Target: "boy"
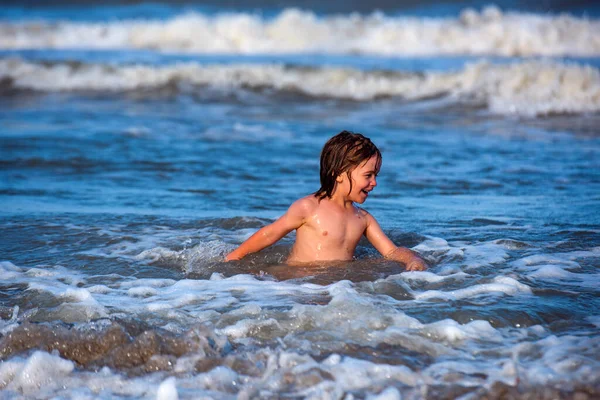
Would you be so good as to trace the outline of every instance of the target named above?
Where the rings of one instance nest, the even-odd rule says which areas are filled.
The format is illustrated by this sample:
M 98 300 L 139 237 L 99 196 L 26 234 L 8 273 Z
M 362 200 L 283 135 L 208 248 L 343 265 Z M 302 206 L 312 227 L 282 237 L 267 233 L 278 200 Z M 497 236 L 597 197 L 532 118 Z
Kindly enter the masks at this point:
M 271 224 L 260 229 L 236 249 L 226 256 L 227 261 L 240 259 L 247 255 L 261 250 L 275 243 L 291 231 L 296 229 L 296 240 L 287 261 L 292 264 L 339 260 L 352 260 L 355 249 L 361 237 L 365 235 L 372 245 L 386 258 L 404 263 L 408 271 L 422 271 L 427 268 L 426 263 L 415 253 L 406 248 L 396 246 L 384 233 L 375 219 L 366 211 L 354 204 L 363 204 L 377 184 L 376 179 L 380 169 L 382 160 L 380 151 L 369 139 L 360 134 L 343 131 L 327 141 L 321 153 L 320 168 L 321 188 L 316 192 L 298 200 L 291 205 L 285 214 Z

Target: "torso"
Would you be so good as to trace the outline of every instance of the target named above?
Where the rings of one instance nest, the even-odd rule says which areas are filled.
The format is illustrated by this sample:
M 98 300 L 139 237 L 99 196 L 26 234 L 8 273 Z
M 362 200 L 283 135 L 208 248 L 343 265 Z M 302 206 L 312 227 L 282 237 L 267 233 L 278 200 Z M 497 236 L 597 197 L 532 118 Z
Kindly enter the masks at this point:
M 287 263 L 305 263 L 319 261 L 344 260 L 352 260 L 355 249 L 367 226 L 367 212 L 353 204 L 344 208 L 326 198 L 320 201 L 311 194 L 302 200 L 307 202 L 307 216 L 304 223 L 296 230 L 296 239 Z

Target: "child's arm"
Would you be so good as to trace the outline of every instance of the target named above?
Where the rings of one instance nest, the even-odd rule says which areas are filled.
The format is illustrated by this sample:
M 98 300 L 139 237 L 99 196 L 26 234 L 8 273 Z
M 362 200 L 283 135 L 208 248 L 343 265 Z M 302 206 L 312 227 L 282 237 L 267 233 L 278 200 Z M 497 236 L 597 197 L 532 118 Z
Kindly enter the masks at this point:
M 305 199 L 300 199 L 292 204 L 285 214 L 274 222 L 261 228 L 245 241 L 240 246 L 225 257 L 225 261 L 238 260 L 244 257 L 248 254 L 257 252 L 273 244 L 285 236 L 291 231 L 300 227 L 304 222 L 308 205 Z
M 407 271 L 423 271 L 427 269 L 427 265 L 424 260 L 411 250 L 403 247 L 397 247 L 385 234 L 373 216 L 367 212 L 367 227 L 365 231 L 365 235 L 371 244 L 386 258 L 404 263 Z

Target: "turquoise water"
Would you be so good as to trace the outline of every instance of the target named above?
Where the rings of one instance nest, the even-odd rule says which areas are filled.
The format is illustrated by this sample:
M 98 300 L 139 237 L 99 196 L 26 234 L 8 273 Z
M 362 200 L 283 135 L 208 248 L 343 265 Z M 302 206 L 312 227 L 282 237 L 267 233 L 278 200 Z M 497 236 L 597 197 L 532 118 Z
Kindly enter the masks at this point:
M 113 4 L 109 7 L 65 4 L 61 6 L 5 7 L 0 16 L 0 385 L 0 397 L 49 398 L 437 398 L 524 397 L 545 390 L 549 396 L 570 398 L 579 392 L 598 396 L 600 363 L 599 313 L 600 199 L 600 84 L 597 12 L 550 3 L 548 11 L 510 2 L 491 9 L 472 3 L 382 6 L 379 14 L 334 3 L 331 9 L 239 3 L 228 9 L 212 4 Z M 364 133 L 380 147 L 384 160 L 377 187 L 364 206 L 397 244 L 415 249 L 433 265 L 428 272 L 404 272 L 402 265 L 383 260 L 366 241 L 359 245 L 354 262 L 296 269 L 283 264 L 294 235 L 240 262 L 223 263 L 223 257 L 252 233 L 281 215 L 294 200 L 319 188 L 318 155 L 327 138 L 345 129 Z

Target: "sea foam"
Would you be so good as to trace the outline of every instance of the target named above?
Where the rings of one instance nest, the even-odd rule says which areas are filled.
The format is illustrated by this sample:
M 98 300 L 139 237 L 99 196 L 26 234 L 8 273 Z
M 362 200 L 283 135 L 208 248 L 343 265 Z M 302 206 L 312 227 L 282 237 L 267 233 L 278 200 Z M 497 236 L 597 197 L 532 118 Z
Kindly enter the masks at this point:
M 527 56 L 534 55 L 557 56 L 567 55 L 592 56 L 600 54 L 600 21 L 566 15 L 551 16 L 502 11 L 492 5 L 480 12 L 468 8 L 455 18 L 430 18 L 389 16 L 379 12 L 364 16 L 355 14 L 320 17 L 309 11 L 286 9 L 272 19 L 249 13 L 233 13 L 210 15 L 190 12 L 165 20 L 128 20 L 104 22 L 29 21 L 0 23 L 0 49 L 61 48 L 115 49 L 156 49 L 161 51 L 199 53 L 262 54 L 304 53 L 363 54 L 394 56 L 477 54 L 512 56 Z
M 21 324 L 2 339 L 30 343 L 27 349 L 18 350 L 0 366 L 0 384 L 7 394 L 22 393 L 38 397 L 53 397 L 76 393 L 81 396 L 157 396 L 161 398 L 224 397 L 231 393 L 250 398 L 285 392 L 298 397 L 324 397 L 356 391 L 393 396 L 399 394 L 385 389 L 391 385 L 407 396 L 422 387 L 432 387 L 442 382 L 446 385 L 491 386 L 498 381 L 514 387 L 519 379 L 542 386 L 573 382 L 592 383 L 598 379 L 598 338 L 591 336 L 553 334 L 541 327 L 497 326 L 480 316 L 463 323 L 451 318 L 423 320 L 418 308 L 432 306 L 423 298 L 459 299 L 495 292 L 517 296 L 531 293 L 531 289 L 513 278 L 501 275 L 482 283 L 469 284 L 465 273 L 450 275 L 439 281 L 434 270 L 424 273 L 406 273 L 407 281 L 439 284 L 449 279 L 461 285 L 461 289 L 416 291 L 417 301 L 410 301 L 411 316 L 403 311 L 409 302 L 362 291 L 363 285 L 342 280 L 325 286 L 260 280 L 251 275 L 239 274 L 229 278 L 215 273 L 210 280 L 125 278 L 98 291 L 89 290 L 91 277 L 71 270 L 71 283 L 63 283 L 66 271 L 61 267 L 44 267 L 48 274 L 32 273 L 26 268 L 4 263 L 4 269 L 13 271 L 14 283 L 29 283 L 65 304 L 98 303 L 110 313 L 109 318 L 92 322 L 77 322 L 71 327 L 55 322 Z M 374 361 L 355 358 L 363 349 L 373 355 L 397 351 L 394 355 L 406 365 L 387 365 L 384 358 Z M 93 373 L 74 367 L 74 363 L 88 364 L 99 358 L 97 353 L 107 354 L 103 364 L 113 366 Z M 156 368 L 142 379 L 119 373 L 132 368 Z M 596 255 L 596 250 L 563 254 L 565 258 Z M 146 324 L 135 326 L 135 320 L 149 321 L 160 328 L 146 330 Z M 60 356 L 34 350 L 44 347 L 61 350 Z M 596 316 L 588 319 L 593 330 L 599 322 Z M 89 343 L 106 343 L 111 345 L 89 347 Z M 129 343 L 126 330 L 136 334 Z M 167 378 L 170 373 L 177 373 L 177 381 Z M 228 350 L 229 339 L 236 347 L 235 351 Z M 126 324 L 118 323 L 123 318 L 134 319 Z M 256 349 L 256 343 L 273 344 Z M 413 358 L 412 352 L 417 352 L 424 357 Z M 442 240 L 431 239 L 442 247 Z M 323 303 L 318 296 L 329 296 Z
M 295 92 L 306 96 L 367 101 L 394 96 L 409 102 L 444 96 L 452 103 L 468 106 L 483 106 L 493 113 L 505 115 L 540 116 L 552 114 L 570 114 L 600 112 L 600 70 L 591 66 L 549 61 L 525 61 L 508 64 L 494 64 L 486 61 L 470 63 L 458 71 L 414 73 L 382 71 L 364 71 L 355 69 L 330 67 L 314 68 L 295 67 L 278 64 L 215 64 L 179 63 L 167 66 L 132 65 L 76 64 L 63 62 L 49 63 L 30 62 L 19 59 L 2 59 L 0 63 L 0 79 L 13 88 L 43 91 L 89 91 L 122 92 L 173 87 L 184 93 L 191 87 L 208 86 L 228 92 L 244 89 L 261 90 L 268 88 L 283 92 Z
M 72 372 L 75 366 L 73 362 L 61 358 L 41 351 L 35 351 L 26 361 L 18 360 L 14 360 L 3 362 L 0 366 L 0 382 L 4 383 L 0 388 L 4 387 L 9 390 L 20 392 L 26 394 L 31 394 L 38 393 L 45 385 L 57 386 L 60 380 Z
M 512 296 L 522 294 L 532 294 L 531 288 L 527 285 L 519 282 L 513 278 L 506 276 L 496 276 L 491 282 L 473 285 L 463 289 L 459 289 L 451 291 L 445 291 L 431 290 L 415 294 L 415 298 L 419 300 L 441 299 L 444 300 L 458 300 L 488 294 L 501 293 Z

